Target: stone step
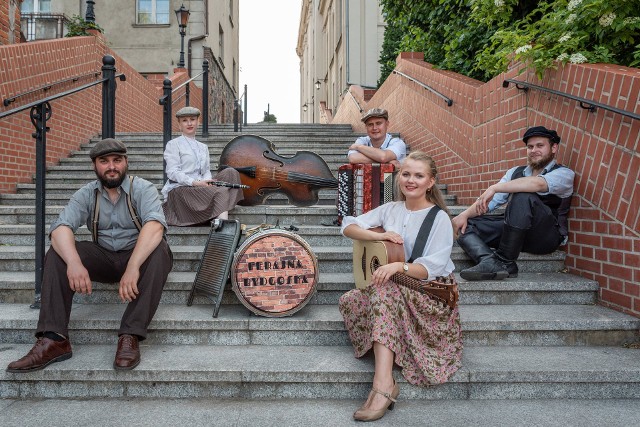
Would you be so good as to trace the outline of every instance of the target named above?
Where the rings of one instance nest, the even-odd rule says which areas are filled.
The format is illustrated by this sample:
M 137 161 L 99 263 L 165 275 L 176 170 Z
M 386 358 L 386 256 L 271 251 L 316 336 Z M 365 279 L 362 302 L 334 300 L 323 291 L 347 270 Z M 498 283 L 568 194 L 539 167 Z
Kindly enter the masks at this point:
M 213 317 L 212 306 L 203 304 L 193 305 L 161 304 L 149 327 L 148 344 L 185 345 L 209 345 L 316 346 L 349 345 L 349 339 L 337 305 L 307 305 L 290 317 L 270 318 L 255 315 L 242 305 L 221 305 L 217 319 Z M 640 319 L 596 305 L 460 305 L 460 315 L 465 345 L 502 346 L 613 346 L 639 341 Z M 78 344 L 93 344 L 116 343 L 121 316 L 126 304 L 74 304 L 69 325 L 71 340 Z M 3 303 L 0 307 L 0 343 L 32 343 L 39 312 L 25 304 Z
M 0 385 L 4 398 L 136 398 L 208 398 L 279 399 L 298 398 L 364 399 L 369 392 L 373 370 L 373 358 L 355 359 L 350 346 L 293 346 L 251 345 L 236 346 L 216 345 L 167 346 L 142 343 L 142 361 L 134 371 L 113 371 L 114 345 L 74 345 L 74 358 L 28 374 L 0 373 Z M 408 384 L 397 371 L 395 376 L 400 388 L 401 401 L 417 399 L 442 400 L 482 400 L 484 405 L 490 404 L 489 399 L 578 399 L 640 399 L 640 358 L 637 351 L 618 347 L 483 347 L 467 346 L 464 351 L 462 368 L 445 384 L 433 387 L 419 387 Z M 4 366 L 25 354 L 30 344 L 8 344 L 0 354 L 0 365 Z
M 323 246 L 311 247 L 318 261 L 318 269 L 320 273 L 352 273 L 353 259 L 352 251 L 349 246 L 341 246 Z M 0 246 L 0 271 L 33 271 L 35 267 L 35 251 L 34 246 L 11 245 Z M 551 254 L 543 255 L 536 255 L 522 252 L 518 260 L 519 271 L 523 273 L 538 272 L 547 273 L 560 271 L 564 269 L 565 252 L 557 251 Z M 193 272 L 197 270 L 204 246 L 198 246 L 175 246 L 171 248 L 174 256 L 173 271 L 178 272 L 189 271 Z M 473 265 L 470 260 L 460 247 L 454 246 L 451 257 L 456 267 L 455 272 Z
M 561 273 L 520 273 L 518 278 L 494 281 L 468 282 L 456 275 L 459 283 L 460 305 L 584 305 L 595 304 L 599 287 L 597 282 L 577 276 Z M 17 303 L 30 304 L 34 301 L 35 271 L 21 271 L 19 272 L 0 272 L 0 303 Z M 318 305 L 337 304 L 340 296 L 345 292 L 354 288 L 353 274 L 349 273 L 320 273 L 315 294 L 309 301 L 308 305 Z M 195 279 L 196 272 L 180 272 L 174 271 L 170 273 L 162 295 L 161 304 L 179 304 L 186 305 Z M 76 295 L 75 299 L 76 303 L 91 304 L 114 304 L 119 302 L 115 284 L 106 284 L 95 282 L 91 296 Z M 222 304 L 240 304 L 229 281 L 225 289 Z M 208 298 L 199 295 L 194 298 L 193 304 L 213 304 Z
M 214 399 L 208 398 L 156 398 L 145 396 L 115 398 L 67 399 L 63 396 L 41 399 L 31 397 L 23 390 L 21 395 L 0 401 L 2 413 L 0 419 L 5 427 L 42 427 L 42 414 L 55 413 L 57 418 L 72 426 L 86 425 L 89 419 L 92 424 L 107 427 L 118 427 L 124 425 L 174 426 L 187 425 L 194 427 L 217 426 L 281 426 L 286 424 L 315 427 L 355 425 L 351 415 L 364 401 L 360 398 L 346 397 L 342 399 L 331 397 L 326 399 L 274 398 L 252 399 L 242 396 L 234 398 Z M 424 427 L 427 419 L 431 425 L 463 426 L 538 426 L 627 427 L 637 424 L 639 399 L 580 399 L 574 398 L 538 399 L 528 398 L 507 400 L 461 397 L 457 399 L 431 401 L 424 399 L 410 399 L 403 387 L 395 410 L 387 412 L 383 419 L 376 421 L 376 427 Z M 144 413 L 144 424 L 140 418 L 140 413 Z

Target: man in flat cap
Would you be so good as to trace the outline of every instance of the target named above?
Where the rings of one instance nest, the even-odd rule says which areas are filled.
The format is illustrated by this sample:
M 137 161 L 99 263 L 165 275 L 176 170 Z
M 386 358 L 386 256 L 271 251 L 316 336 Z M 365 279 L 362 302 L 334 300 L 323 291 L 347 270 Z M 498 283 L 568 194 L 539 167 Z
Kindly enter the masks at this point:
M 461 271 L 460 276 L 467 280 L 499 280 L 509 277 L 518 277 L 517 259 L 521 251 L 537 254 L 551 253 L 568 240 L 568 215 L 575 173 L 568 168 L 557 163 L 555 159 L 561 139 L 555 130 L 550 130 L 542 126 L 528 128 L 523 137 L 527 152 L 528 165 L 510 168 L 499 182 L 490 186 L 470 207 L 453 219 L 455 231 L 459 232 L 458 243 L 477 265 Z M 507 203 L 505 215 L 484 215 Z
M 397 169 L 402 161 L 406 156 L 406 144 L 399 138 L 394 137 L 387 132 L 389 123 L 387 110 L 379 108 L 369 109 L 360 120 L 366 124 L 367 136 L 358 138 L 355 143 L 349 147 L 348 158 L 350 163 L 392 163 Z
M 68 327 L 74 294 L 92 294 L 92 281 L 118 284 L 119 299 L 128 304 L 121 320 L 118 342 L 113 367 L 117 370 L 134 369 L 140 362 L 139 342 L 147 337 L 147 329 L 159 304 L 162 290 L 172 266 L 172 254 L 164 237 L 166 226 L 158 192 L 153 184 L 141 178 L 128 176 L 127 149 L 122 142 L 110 138 L 99 141 L 89 152 L 97 179 L 76 191 L 67 205 L 50 227 L 51 247 L 45 258 L 40 313 L 36 333 L 37 342 L 26 356 L 9 364 L 6 371 L 15 373 L 30 372 L 45 368 L 49 364 L 72 358 Z M 76 241 L 74 233 L 84 223 L 92 234 L 92 241 Z

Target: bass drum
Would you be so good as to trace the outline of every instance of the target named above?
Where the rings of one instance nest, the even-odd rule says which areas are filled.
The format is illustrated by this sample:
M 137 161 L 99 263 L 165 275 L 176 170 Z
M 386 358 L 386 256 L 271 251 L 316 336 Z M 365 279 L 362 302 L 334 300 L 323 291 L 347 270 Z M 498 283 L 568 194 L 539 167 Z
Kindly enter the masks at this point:
M 290 316 L 305 306 L 313 295 L 316 289 L 318 277 L 317 258 L 307 243 L 299 235 L 284 230 L 272 229 L 253 235 L 246 239 L 235 253 L 231 271 L 232 287 L 240 302 L 251 311 L 256 314 L 268 317 L 277 317 Z

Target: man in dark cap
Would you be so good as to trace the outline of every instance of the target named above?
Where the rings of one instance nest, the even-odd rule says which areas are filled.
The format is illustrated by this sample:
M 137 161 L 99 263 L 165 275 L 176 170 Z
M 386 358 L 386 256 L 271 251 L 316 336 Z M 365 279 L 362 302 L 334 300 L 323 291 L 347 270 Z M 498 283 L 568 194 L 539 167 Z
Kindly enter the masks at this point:
M 498 183 L 492 185 L 467 209 L 453 219 L 454 228 L 459 232 L 458 243 L 477 265 L 461 271 L 460 276 L 467 280 L 482 280 L 501 279 L 518 276 L 517 259 L 521 251 L 537 254 L 551 253 L 567 241 L 568 232 L 567 221 L 575 173 L 568 168 L 556 163 L 555 159 L 560 142 L 560 138 L 555 130 L 550 130 L 542 126 L 528 128 L 523 137 L 527 151 L 528 165 L 511 168 Z M 507 203 L 505 215 L 484 215 Z
M 163 288 L 172 265 L 172 255 L 164 237 L 166 226 L 158 192 L 153 184 L 141 178 L 128 176 L 127 149 L 122 142 L 110 138 L 98 142 L 89 152 L 97 179 L 75 192 L 70 201 L 50 228 L 51 247 L 45 258 L 40 313 L 36 333 L 37 342 L 26 356 L 9 364 L 6 371 L 16 373 L 37 371 L 50 364 L 72 358 L 68 327 L 74 293 L 92 294 L 92 281 L 119 284 L 119 298 L 128 304 L 121 321 L 117 349 L 113 365 L 116 370 L 134 369 L 140 363 L 139 341 L 146 338 L 147 328 L 157 309 Z M 75 241 L 74 233 L 84 223 L 90 231 L 93 241 Z
M 358 138 L 355 143 L 349 147 L 348 158 L 350 163 L 392 163 L 398 168 L 403 159 L 406 157 L 406 145 L 400 138 L 394 137 L 387 132 L 389 123 L 387 110 L 379 108 L 369 109 L 360 120 L 366 124 L 367 136 Z

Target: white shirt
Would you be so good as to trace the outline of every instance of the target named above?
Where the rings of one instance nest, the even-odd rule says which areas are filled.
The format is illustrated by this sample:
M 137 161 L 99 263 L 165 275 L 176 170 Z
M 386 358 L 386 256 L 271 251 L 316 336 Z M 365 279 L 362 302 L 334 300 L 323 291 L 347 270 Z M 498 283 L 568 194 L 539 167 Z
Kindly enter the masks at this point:
M 348 216 L 343 218 L 341 231 L 344 235 L 344 230 L 348 225 L 355 224 L 365 229 L 381 226 L 387 231 L 393 231 L 402 236 L 404 243 L 405 261 L 410 258 L 420 228 L 431 207 L 416 211 L 408 211 L 403 201 L 387 203 L 357 217 Z M 451 254 L 453 243 L 453 228 L 449 217 L 446 212 L 440 211 L 436 216 L 433 226 L 426 243 L 422 256 L 412 262 L 424 265 L 428 272 L 428 280 L 432 280 L 439 276 L 447 276 L 453 271 L 455 267 L 451 259 Z
M 406 145 L 402 139 L 396 137 L 392 137 L 392 135 L 387 133 L 385 139 L 383 143 L 379 148 L 383 150 L 389 150 L 393 152 L 396 156 L 396 160 L 402 162 L 406 156 Z M 358 137 L 354 144 L 369 146 L 373 147 L 371 140 L 369 136 Z M 347 156 L 359 152 L 356 150 L 349 150 Z
M 166 201 L 169 192 L 175 188 L 181 186 L 191 186 L 194 181 L 212 179 L 210 168 L 210 158 L 208 146 L 194 139 L 182 135 L 173 139 L 167 143 L 164 153 L 164 158 L 166 162 L 166 167 L 167 181 L 162 190 L 163 197 Z

